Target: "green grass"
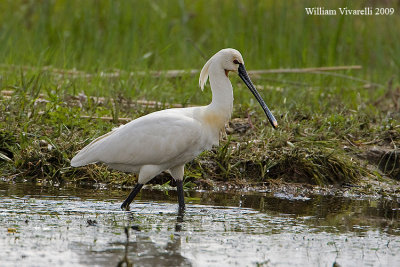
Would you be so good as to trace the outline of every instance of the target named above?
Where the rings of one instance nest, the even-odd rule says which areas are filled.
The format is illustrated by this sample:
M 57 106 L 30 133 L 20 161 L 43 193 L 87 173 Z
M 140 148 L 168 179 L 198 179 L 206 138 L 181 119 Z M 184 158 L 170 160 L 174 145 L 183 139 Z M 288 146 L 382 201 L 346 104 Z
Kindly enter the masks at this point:
M 246 179 L 248 183 L 263 183 L 272 179 L 281 179 L 291 182 L 303 182 L 320 185 L 331 184 L 356 183 L 362 177 L 370 176 L 372 172 L 367 168 L 367 163 L 359 155 L 374 145 L 386 147 L 400 146 L 400 129 L 398 121 L 391 113 L 382 113 L 382 110 L 396 106 L 392 99 L 381 100 L 377 105 L 375 99 L 368 98 L 373 92 L 361 94 L 353 89 L 338 88 L 326 89 L 323 93 L 317 89 L 301 91 L 275 88 L 268 93 L 270 104 L 275 103 L 274 110 L 280 124 L 278 130 L 272 129 L 256 103 L 250 101 L 236 104 L 232 121 L 227 130 L 231 133 L 221 141 L 221 146 L 203 154 L 187 166 L 186 179 L 208 185 L 209 179 L 240 184 Z M 51 86 L 57 83 L 50 75 L 21 75 L 19 81 L 11 87 L 15 93 L 9 98 L 3 98 L 0 104 L 1 129 L 0 142 L 0 153 L 12 159 L 0 161 L 3 177 L 21 179 L 37 179 L 59 183 L 65 181 L 91 181 L 123 184 L 135 182 L 133 177 L 116 172 L 109 172 L 102 166 L 93 165 L 85 168 L 71 168 L 69 161 L 77 151 L 96 137 L 119 125 L 118 120 L 110 121 L 82 118 L 81 115 L 135 118 L 155 110 L 144 106 L 128 107 L 117 100 L 134 100 L 116 95 L 116 101 L 114 105 L 109 97 L 102 103 L 97 103 L 93 100 L 79 102 L 65 91 L 63 82 L 57 86 Z M 46 102 L 40 102 L 40 93 L 44 94 Z M 384 91 L 389 94 L 394 89 L 388 87 Z M 242 95 L 249 94 L 246 90 L 239 89 Z M 72 87 L 76 81 L 70 81 Z M 235 87 L 242 88 L 238 83 Z
M 142 99 L 186 105 L 204 105 L 212 99 L 209 87 L 203 92 L 199 90 L 197 77 L 188 74 L 175 78 L 129 75 L 130 71 L 143 71 L 177 69 L 200 69 L 208 58 L 221 48 L 234 47 L 242 52 L 248 69 L 297 68 L 345 65 L 362 65 L 362 70 L 337 71 L 333 73 L 309 73 L 271 74 L 253 78 L 256 86 L 277 118 L 280 127 L 275 132 L 269 125 L 252 95 L 235 75 L 231 75 L 235 99 L 234 118 L 240 118 L 238 126 L 231 122 L 231 136 L 222 140 L 220 147 L 205 153 L 188 165 L 186 176 L 196 180 L 240 181 L 247 178 L 256 184 L 279 178 L 288 181 L 303 181 L 315 184 L 352 183 L 374 172 L 359 155 L 375 145 L 395 150 L 400 144 L 399 111 L 399 80 L 400 50 L 398 29 L 393 25 L 400 25 L 399 4 L 396 0 L 372 4 L 397 9 L 393 16 L 307 16 L 303 8 L 323 5 L 318 1 L 225 1 L 177 1 L 101 1 L 0 1 L 0 89 L 15 91 L 11 98 L 0 97 L 0 176 L 10 178 L 43 179 L 54 182 L 88 180 L 116 183 L 132 183 L 133 177 L 108 171 L 102 166 L 74 169 L 69 167 L 69 159 L 89 141 L 118 125 L 118 117 L 135 118 L 164 107 L 149 108 L 142 106 L 127 108 L 121 100 L 134 101 Z M 324 2 L 325 9 L 346 6 L 350 8 L 363 8 L 363 1 Z M 53 68 L 83 71 L 93 75 L 88 78 L 56 73 Z M 89 96 L 106 97 L 103 104 L 90 99 L 81 103 L 72 97 L 82 92 Z M 81 115 L 114 117 L 114 122 L 84 119 Z M 121 74 L 118 78 L 105 77 L 101 73 L 119 70 Z M 37 102 L 44 97 L 48 102 Z M 40 70 L 45 66 L 52 66 L 46 70 Z M 113 105 L 110 98 L 118 100 Z
M 1 1 L 0 6 L 0 41 L 2 48 L 0 52 L 0 63 L 17 64 L 38 66 L 47 65 L 69 69 L 74 68 L 94 72 L 109 70 L 115 68 L 127 70 L 201 68 L 206 59 L 221 48 L 234 47 L 243 52 L 247 65 L 251 68 L 285 68 L 360 64 L 364 66 L 363 77 L 378 82 L 386 82 L 394 73 L 398 73 L 400 64 L 400 49 L 397 43 L 399 34 L 394 25 L 400 25 L 399 6 L 398 1 L 386 1 L 382 4 L 372 3 L 375 5 L 397 9 L 393 16 L 307 16 L 304 7 L 322 6 L 320 1 L 247 1 L 183 1 L 179 0 L 147 1 L 61 1 Z M 326 9 L 346 6 L 350 8 L 363 8 L 366 4 L 361 1 L 335 1 L 322 4 Z

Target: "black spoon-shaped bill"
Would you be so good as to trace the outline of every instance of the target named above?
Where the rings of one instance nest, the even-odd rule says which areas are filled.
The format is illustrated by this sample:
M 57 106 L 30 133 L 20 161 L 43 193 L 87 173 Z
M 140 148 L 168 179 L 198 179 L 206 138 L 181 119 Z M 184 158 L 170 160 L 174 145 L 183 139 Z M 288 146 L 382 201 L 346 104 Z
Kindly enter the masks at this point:
M 263 109 L 269 121 L 273 127 L 274 129 L 278 126 L 277 122 L 275 118 L 262 98 L 251 81 L 249 76 L 248 75 L 244 66 L 244 64 L 239 64 L 238 73 L 239 76 L 253 94 Z

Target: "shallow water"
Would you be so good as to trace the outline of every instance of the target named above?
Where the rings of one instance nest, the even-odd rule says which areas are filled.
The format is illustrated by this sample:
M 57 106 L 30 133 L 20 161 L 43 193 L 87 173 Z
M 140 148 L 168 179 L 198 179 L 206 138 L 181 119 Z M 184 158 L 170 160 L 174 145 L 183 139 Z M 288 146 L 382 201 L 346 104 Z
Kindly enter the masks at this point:
M 12 184 L 0 182 L 0 266 L 119 266 L 186 266 L 331 266 L 335 263 L 345 266 L 400 266 L 400 200 L 335 198 L 331 196 L 297 197 L 275 193 L 239 193 L 191 192 L 186 196 L 187 210 L 183 216 L 177 214 L 176 191 L 144 190 L 132 204 L 130 212 L 120 211 L 119 206 L 130 191 L 75 188 L 49 188 L 29 183 Z

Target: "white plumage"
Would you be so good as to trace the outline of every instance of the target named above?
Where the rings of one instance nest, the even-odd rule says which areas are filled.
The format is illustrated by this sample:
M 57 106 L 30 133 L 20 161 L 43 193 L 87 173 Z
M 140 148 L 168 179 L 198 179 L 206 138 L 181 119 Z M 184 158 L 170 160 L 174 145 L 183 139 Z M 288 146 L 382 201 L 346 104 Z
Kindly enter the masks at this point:
M 233 104 L 233 95 L 232 86 L 228 78 L 228 71 L 239 71 L 239 75 L 247 85 L 252 84 L 246 73 L 242 56 L 236 49 L 223 49 L 217 53 L 206 63 L 201 72 L 199 82 L 202 90 L 209 76 L 212 93 L 212 103 L 202 107 L 178 108 L 158 111 L 136 119 L 96 139 L 80 151 L 71 161 L 71 165 L 75 167 L 83 166 L 92 163 L 101 162 L 114 169 L 126 172 L 139 173 L 138 185 L 124 203 L 122 208 L 127 208 L 134 197 L 139 191 L 141 186 L 163 171 L 168 171 L 177 182 L 180 208 L 184 208 L 183 196 L 182 183 L 185 163 L 193 159 L 203 151 L 211 148 L 219 143 L 219 133 L 231 116 Z M 277 123 L 267 108 L 266 112 L 271 124 L 275 127 Z M 265 111 L 264 104 L 260 102 Z M 249 87 L 254 94 L 253 89 Z
M 108 133 L 96 139 L 77 154 L 71 161 L 71 165 L 75 167 L 81 166 L 96 162 L 102 162 L 114 169 L 126 172 L 138 172 L 145 166 L 151 167 L 153 173 L 145 175 L 141 175 L 139 182 L 145 184 L 156 175 L 163 171 L 183 165 L 195 157 L 205 149 L 210 149 L 212 145 L 218 143 L 218 138 L 207 129 L 203 127 L 197 115 L 201 114 L 204 108 L 200 107 L 183 109 L 171 109 L 155 112 L 139 118 Z M 180 180 L 184 177 L 173 177 Z

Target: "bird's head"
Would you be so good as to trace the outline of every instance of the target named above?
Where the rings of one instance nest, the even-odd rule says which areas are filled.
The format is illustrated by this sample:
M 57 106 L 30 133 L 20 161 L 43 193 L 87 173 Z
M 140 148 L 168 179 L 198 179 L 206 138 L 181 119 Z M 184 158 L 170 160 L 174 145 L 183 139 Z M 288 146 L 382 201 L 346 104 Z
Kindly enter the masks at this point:
M 242 56 L 239 51 L 238 51 L 234 49 L 229 48 L 219 51 L 215 56 L 215 62 L 216 62 L 221 65 L 221 67 L 225 72 L 226 77 L 230 71 L 237 72 L 238 72 L 239 67 L 240 65 L 244 65 L 244 61 Z
M 225 71 L 226 78 L 228 74 L 231 71 L 236 72 L 256 98 L 259 103 L 267 116 L 269 121 L 274 128 L 276 128 L 278 124 L 272 113 L 270 111 L 262 98 L 256 89 L 249 77 L 245 68 L 243 58 L 240 52 L 234 49 L 230 48 L 226 48 L 221 50 L 209 59 L 202 69 L 200 74 L 199 81 L 200 86 L 202 91 L 209 75 L 209 71 L 211 64 L 215 65 L 215 64 L 219 65 L 221 69 Z
M 243 58 L 240 52 L 234 49 L 230 48 L 226 48 L 221 50 L 209 59 L 202 69 L 200 74 L 199 83 L 202 90 L 204 89 L 204 86 L 207 81 L 209 74 L 209 69 L 212 64 L 217 66 L 221 69 L 225 71 L 225 75 L 228 76 L 229 71 L 238 72 L 239 66 L 244 64 Z

